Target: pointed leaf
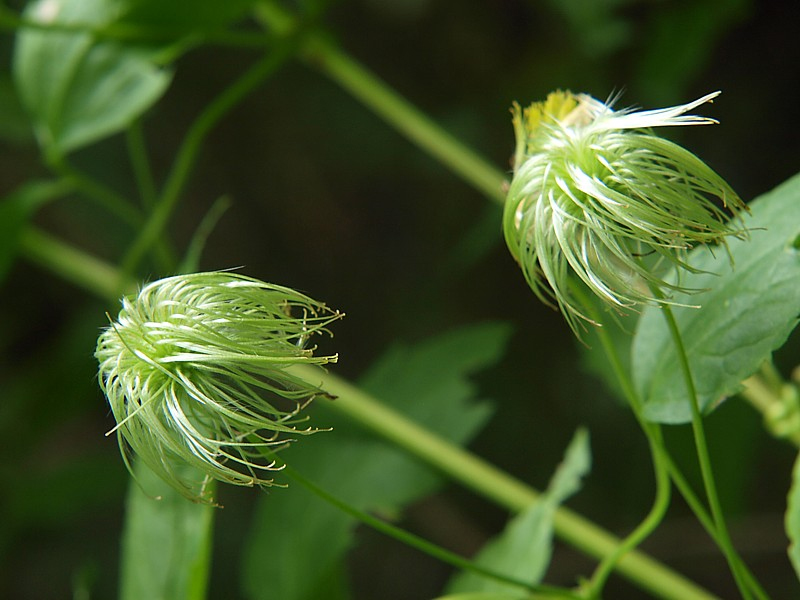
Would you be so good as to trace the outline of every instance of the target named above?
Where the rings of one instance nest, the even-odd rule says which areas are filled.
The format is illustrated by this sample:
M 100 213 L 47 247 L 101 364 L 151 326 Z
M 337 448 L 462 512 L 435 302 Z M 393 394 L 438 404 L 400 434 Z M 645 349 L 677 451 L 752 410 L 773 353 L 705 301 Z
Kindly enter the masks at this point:
M 175 599 L 200 600 L 205 599 L 210 564 L 213 517 L 214 507 L 190 502 L 139 462 L 136 466 L 137 482 L 132 482 L 129 491 L 123 543 L 120 597 L 124 600 L 171 600 Z
M 783 344 L 797 323 L 800 307 L 800 174 L 751 203 L 752 217 L 745 223 L 751 231 L 749 241 L 734 240 L 729 243 L 734 265 L 732 269 L 723 249 L 699 248 L 691 253 L 688 262 L 705 273 L 683 275 L 682 285 L 709 291 L 677 299 L 688 304 L 699 304 L 702 308 L 678 307 L 673 308 L 685 345 L 702 409 L 707 413 L 727 396 L 736 393 L 741 381 L 749 376 Z M 647 419 L 665 423 L 683 423 L 692 419 L 677 355 L 660 309 L 651 307 L 644 311 L 635 336 L 632 349 L 634 382 L 643 399 Z
M 509 576 L 532 585 L 541 583 L 551 558 L 553 534 L 553 520 L 557 507 L 580 488 L 582 479 L 589 471 L 591 463 L 588 434 L 585 430 L 578 430 L 565 453 L 564 460 L 553 476 L 547 490 L 538 501 L 511 519 L 502 533 L 485 545 L 474 560 L 478 565 Z M 466 571 L 453 578 L 446 590 L 451 594 L 472 592 L 493 593 L 519 593 L 519 588 Z
M 170 75 L 151 61 L 153 50 L 107 39 L 98 39 L 90 32 L 59 32 L 27 29 L 18 33 L 14 64 L 14 76 L 21 100 L 31 116 L 39 143 L 55 155 L 61 155 L 122 130 L 160 98 L 169 84 Z M 114 21 L 125 7 L 125 3 L 111 0 L 41 0 L 31 4 L 26 11 L 26 17 L 45 23 L 88 24 L 99 27 Z

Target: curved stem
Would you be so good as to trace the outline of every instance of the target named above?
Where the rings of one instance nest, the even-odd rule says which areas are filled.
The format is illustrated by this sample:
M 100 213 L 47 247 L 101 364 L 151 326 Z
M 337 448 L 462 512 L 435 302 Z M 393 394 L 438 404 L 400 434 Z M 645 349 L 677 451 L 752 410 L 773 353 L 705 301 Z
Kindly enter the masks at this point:
M 719 499 L 715 482 L 694 380 L 681 334 L 672 310 L 669 304 L 662 304 L 661 308 L 670 332 L 683 376 L 692 415 L 692 425 L 697 455 L 706 494 L 717 534 L 718 543 L 727 561 L 741 593 L 745 599 L 751 599 L 753 590 L 761 598 L 765 597 L 762 589 L 751 590 L 750 579 L 742 571 L 743 562 L 733 546 Z M 659 296 L 658 290 L 652 290 Z
M 223 215 L 231 206 L 231 199 L 227 196 L 221 196 L 212 205 L 198 226 L 188 245 L 183 258 L 178 268 L 179 273 L 190 273 L 198 270 L 201 256 L 204 247 L 207 240 L 217 223 Z
M 624 395 L 633 409 L 637 419 L 652 445 L 656 446 L 656 451 L 673 482 L 703 527 L 720 548 L 724 548 L 725 543 L 712 516 L 708 512 L 702 502 L 697 496 L 679 468 L 674 462 L 664 444 L 660 426 L 656 423 L 646 421 L 641 413 L 642 403 L 627 371 L 624 367 L 616 348 L 603 326 L 595 329 Z M 767 597 L 765 592 L 739 556 L 735 551 L 732 557 L 736 566 L 736 570 L 758 597 L 763 599 Z M 582 288 L 575 286 L 572 290 L 594 321 L 601 323 L 603 319 L 584 293 Z
M 720 548 L 724 548 L 725 542 L 713 518 L 707 510 L 667 451 L 659 424 L 646 421 L 642 413 L 642 403 L 612 341 L 602 325 L 595 330 L 601 342 L 617 379 L 642 428 L 650 441 L 654 461 L 659 460 L 689 506 L 704 528 Z M 732 557 L 736 571 L 759 598 L 767 598 L 766 593 L 735 551 Z M 572 290 L 595 322 L 602 323 L 603 319 L 581 288 L 577 286 Z M 656 470 L 657 479 L 660 471 Z M 650 520 L 649 514 L 646 521 Z
M 482 567 L 460 556 L 411 533 L 382 520 L 339 499 L 303 476 L 284 462 L 272 451 L 267 448 L 262 448 L 262 453 L 281 467 L 284 474 L 326 502 L 366 525 L 430 556 L 457 568 L 470 571 L 501 583 L 521 588 L 529 592 L 546 593 L 554 597 L 579 598 L 576 594 L 568 590 L 551 586 L 532 585 L 525 582 Z
M 132 276 L 139 262 L 151 246 L 158 240 L 165 228 L 176 206 L 206 136 L 225 114 L 279 68 L 293 54 L 295 43 L 294 38 L 288 38 L 280 46 L 269 51 L 242 76 L 212 101 L 198 117 L 189 130 L 179 150 L 160 197 L 150 216 L 121 263 L 123 278 Z
M 605 583 L 621 558 L 626 554 L 640 545 L 645 539 L 651 535 L 662 521 L 670 505 L 671 493 L 670 477 L 659 448 L 652 440 L 650 444 L 654 471 L 656 478 L 656 494 L 652 507 L 646 516 L 634 530 L 624 539 L 615 552 L 609 555 L 599 564 L 590 581 L 590 587 L 593 592 L 592 598 L 599 598 Z
M 126 131 L 126 144 L 143 207 L 148 210 L 152 208 L 156 201 L 156 187 L 149 161 L 142 126 L 141 120 L 136 120 Z
M 629 378 L 616 349 L 604 325 L 602 316 L 579 286 L 574 284 L 572 291 L 581 303 L 592 320 L 599 324 L 595 330 L 603 348 L 632 411 L 648 441 L 655 476 L 656 492 L 652 507 L 640 524 L 625 538 L 616 551 L 606 557 L 598 566 L 590 581 L 591 598 L 599 598 L 606 581 L 620 559 L 628 552 L 639 546 L 658 526 L 662 522 L 670 504 L 671 496 L 671 488 L 669 467 L 671 461 L 663 443 L 660 429 L 645 421 L 642 412 L 642 403 Z

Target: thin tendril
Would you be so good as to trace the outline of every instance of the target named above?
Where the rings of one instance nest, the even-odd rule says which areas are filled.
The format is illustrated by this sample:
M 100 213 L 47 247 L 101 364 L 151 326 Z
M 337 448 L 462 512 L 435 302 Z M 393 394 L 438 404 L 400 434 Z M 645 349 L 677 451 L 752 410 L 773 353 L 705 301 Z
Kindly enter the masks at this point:
M 467 570 L 501 583 L 521 588 L 529 592 L 546 594 L 550 597 L 560 598 L 578 599 L 582 597 L 572 591 L 554 586 L 534 585 L 480 566 L 473 562 L 402 529 L 390 524 L 356 508 L 326 491 L 301 475 L 295 470 L 280 460 L 274 452 L 267 448 L 261 448 L 261 453 L 276 462 L 282 469 L 283 473 L 321 499 L 368 526 L 403 543 L 457 568 Z

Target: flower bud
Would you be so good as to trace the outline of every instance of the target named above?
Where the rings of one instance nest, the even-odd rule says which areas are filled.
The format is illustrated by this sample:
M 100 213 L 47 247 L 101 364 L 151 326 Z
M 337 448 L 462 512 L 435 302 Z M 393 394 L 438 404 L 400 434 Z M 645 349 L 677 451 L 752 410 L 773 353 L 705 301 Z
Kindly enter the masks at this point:
M 315 334 L 327 332 L 326 325 L 343 315 L 296 291 L 229 272 L 208 272 L 170 277 L 145 285 L 137 295 L 123 298 L 119 316 L 99 337 L 95 355 L 99 362 L 99 384 L 106 395 L 117 424 L 114 429 L 128 469 L 134 455 L 168 483 L 193 501 L 212 502 L 206 485 L 213 479 L 240 485 L 271 485 L 265 473 L 276 468 L 274 463 L 263 458 L 261 450 L 290 442 L 293 435 L 313 433 L 311 428 L 298 429 L 301 409 L 322 390 L 290 373 L 294 364 L 323 364 L 336 361 L 336 355 L 316 357 L 305 342 Z
M 503 226 L 506 242 L 535 294 L 545 303 L 558 306 L 576 335 L 580 320 L 589 321 L 572 291 L 576 277 L 608 305 L 617 309 L 634 308 L 641 304 L 672 303 L 670 292 L 699 292 L 682 286 L 679 281 L 666 281 L 668 267 L 691 271 L 685 253 L 697 244 L 724 243 L 727 236 L 745 237 L 746 232 L 739 224 L 739 211 L 747 208 L 727 183 L 696 156 L 680 146 L 654 134 L 651 129 L 664 126 L 710 124 L 716 120 L 685 114 L 720 94 L 711 93 L 691 103 L 664 109 L 643 111 L 617 110 L 587 95 L 559 91 L 523 110 L 515 104 L 512 110 L 516 141 L 514 174 L 505 205 Z

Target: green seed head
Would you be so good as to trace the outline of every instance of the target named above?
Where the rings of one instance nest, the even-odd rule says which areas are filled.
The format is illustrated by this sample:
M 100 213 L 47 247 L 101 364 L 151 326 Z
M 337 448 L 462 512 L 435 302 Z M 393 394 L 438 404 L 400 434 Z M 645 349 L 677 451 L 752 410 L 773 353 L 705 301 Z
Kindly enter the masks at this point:
M 299 411 L 322 390 L 292 374 L 289 368 L 300 363 L 323 364 L 336 361 L 337 356 L 314 356 L 306 341 L 313 336 L 326 331 L 327 324 L 343 316 L 299 292 L 229 272 L 211 272 L 170 277 L 146 285 L 137 295 L 123 298 L 119 317 L 100 334 L 95 355 L 99 363 L 99 383 L 107 397 L 117 425 L 115 430 L 128 469 L 135 455 L 163 479 L 193 501 L 213 502 L 206 487 L 211 478 L 239 485 L 269 485 L 273 481 L 265 475 L 276 466 L 262 457 L 261 450 L 287 443 L 295 436 L 312 433 L 314 429 L 296 427 L 304 420 Z M 203 474 L 197 479 L 191 472 Z
M 651 132 L 654 127 L 716 123 L 711 119 L 685 114 L 718 95 L 718 91 L 685 105 L 650 111 L 615 110 L 588 95 L 559 91 L 523 110 L 516 104 L 512 109 L 516 141 L 514 174 L 505 205 L 503 228 L 506 241 L 533 291 L 544 302 L 558 306 L 577 335 L 581 320 L 589 321 L 571 290 L 576 278 L 611 307 L 622 309 L 663 302 L 671 303 L 670 292 L 697 292 L 664 279 L 666 268 L 690 269 L 685 260 L 686 252 L 697 244 L 724 243 L 727 236 L 746 236 L 738 215 L 746 206 L 724 180 L 691 152 Z

